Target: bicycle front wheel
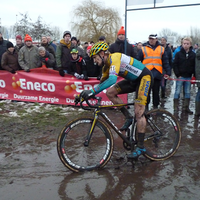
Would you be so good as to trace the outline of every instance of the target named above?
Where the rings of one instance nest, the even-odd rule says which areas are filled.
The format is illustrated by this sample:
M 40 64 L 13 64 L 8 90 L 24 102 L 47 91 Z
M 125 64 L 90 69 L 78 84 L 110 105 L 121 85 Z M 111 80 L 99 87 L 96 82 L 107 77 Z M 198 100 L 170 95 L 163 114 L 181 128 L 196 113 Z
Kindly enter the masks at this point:
M 101 168 L 106 165 L 108 161 L 109 161 L 113 151 L 113 137 L 109 129 L 106 124 L 102 120 L 98 120 L 95 126 L 90 140 L 88 145 L 85 144 L 86 137 L 90 131 L 94 118 L 90 117 L 80 117 L 65 125 L 58 137 L 57 142 L 57 149 L 59 157 L 64 165 L 72 171 L 77 172 L 88 170 L 92 170 L 97 168 Z
M 181 138 L 181 131 L 180 126 L 177 119 L 169 112 L 165 110 L 159 109 L 149 111 L 146 115 L 146 117 L 147 125 L 145 135 L 144 145 L 147 151 L 146 152 L 145 156 L 150 159 L 153 160 L 163 160 L 167 159 L 175 154 L 176 150 L 177 151 L 180 144 Z

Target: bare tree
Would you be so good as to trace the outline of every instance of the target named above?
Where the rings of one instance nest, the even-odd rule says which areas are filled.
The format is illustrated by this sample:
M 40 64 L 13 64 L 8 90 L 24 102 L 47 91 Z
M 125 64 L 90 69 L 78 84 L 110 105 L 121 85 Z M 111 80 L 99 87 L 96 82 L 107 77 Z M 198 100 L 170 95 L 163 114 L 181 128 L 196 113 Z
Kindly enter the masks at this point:
M 40 16 L 39 15 L 37 21 L 31 24 L 32 26 L 30 32 L 34 40 L 40 41 L 42 36 L 52 35 L 50 27 L 46 23 L 42 22 L 42 17 Z
M 159 36 L 162 37 L 163 36 L 167 36 L 169 38 L 173 38 L 174 36 L 174 40 L 172 45 L 175 45 L 176 46 L 181 44 L 181 40 L 182 36 L 176 32 L 169 30 L 171 29 L 166 28 L 164 29 L 162 29 L 160 33 L 159 31 Z
M 100 2 L 94 2 L 91 0 L 87 0 L 83 2 L 81 6 L 79 4 L 74 10 L 74 18 L 73 16 L 74 21 L 72 23 L 72 29 L 75 33 L 78 38 L 83 41 L 90 41 L 92 40 L 96 42 L 101 35 L 105 36 L 107 41 L 110 42 L 114 42 L 116 38 L 117 32 L 121 26 L 121 19 L 117 11 L 111 8 L 104 8 Z
M 51 27 L 51 31 L 52 35 L 51 35 L 53 40 L 57 40 L 56 41 L 60 39 L 61 37 L 62 39 L 62 32 L 59 27 L 55 26 L 53 27 Z
M 17 22 L 16 22 L 15 26 L 16 30 L 16 34 L 21 34 L 19 35 L 25 36 L 26 34 L 30 34 L 31 26 L 31 19 L 28 15 L 28 13 L 22 14 L 24 13 L 20 13 L 20 15 L 22 18 Z
M 197 44 L 196 43 L 200 44 L 200 29 L 195 27 L 190 27 L 190 32 L 189 36 L 192 38 L 193 44 Z

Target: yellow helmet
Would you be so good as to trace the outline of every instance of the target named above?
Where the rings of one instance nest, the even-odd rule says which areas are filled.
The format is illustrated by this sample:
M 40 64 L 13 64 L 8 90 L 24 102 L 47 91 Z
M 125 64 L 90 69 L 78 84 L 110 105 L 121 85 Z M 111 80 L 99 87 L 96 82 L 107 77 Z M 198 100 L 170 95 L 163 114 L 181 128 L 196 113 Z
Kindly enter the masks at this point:
M 105 51 L 108 50 L 109 47 L 107 43 L 103 42 L 99 42 L 95 43 L 92 47 L 90 51 L 90 57 L 97 54 L 101 51 Z

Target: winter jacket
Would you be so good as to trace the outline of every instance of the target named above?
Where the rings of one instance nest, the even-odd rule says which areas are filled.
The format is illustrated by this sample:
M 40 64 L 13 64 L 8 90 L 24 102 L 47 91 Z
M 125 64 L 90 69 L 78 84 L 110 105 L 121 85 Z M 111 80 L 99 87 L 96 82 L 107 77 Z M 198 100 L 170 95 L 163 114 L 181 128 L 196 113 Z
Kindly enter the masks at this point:
M 192 76 L 195 72 L 195 58 L 196 54 L 192 51 L 192 46 L 190 49 L 188 53 L 186 53 L 186 52 L 183 47 L 182 47 L 180 51 L 176 53 L 175 58 L 173 64 L 173 69 L 176 76 L 177 77 L 181 77 L 179 76 L 186 78 L 192 77 Z
M 55 69 L 56 68 L 56 64 L 55 59 L 53 55 L 47 51 L 46 52 L 46 53 L 44 57 L 43 57 L 39 55 L 39 60 L 37 65 L 38 67 L 42 67 L 42 63 L 43 63 L 45 64 L 47 68 Z
M 87 56 L 84 57 L 84 58 L 86 65 L 86 69 L 88 77 L 98 77 L 100 80 L 100 78 L 102 74 L 102 67 L 97 66 L 99 65 L 94 64 L 94 62 L 92 58 L 87 55 Z
M 74 59 L 73 60 L 71 56 L 70 63 L 68 70 L 68 73 L 72 75 L 74 75 L 76 73 L 80 74 L 79 75 L 83 74 L 85 78 L 87 76 L 86 65 L 85 61 L 81 56 L 77 56 L 79 57 L 75 60 Z
M 37 68 L 37 64 L 39 59 L 38 48 L 36 46 L 32 45 L 31 48 L 29 48 L 25 45 L 26 46 L 23 46 L 20 50 L 18 54 L 18 60 L 19 64 L 21 67 L 21 68 L 25 70 L 25 71 L 30 69 Z
M 166 51 L 165 50 L 162 56 L 161 55 L 162 66 L 166 74 L 170 76 L 171 75 L 171 71 L 167 55 Z M 162 75 L 159 71 L 154 68 L 154 69 L 151 70 L 152 73 L 154 78 L 160 80 L 162 79 Z M 145 46 L 152 49 L 153 50 L 154 50 L 160 46 L 162 45 L 157 41 L 155 46 L 152 46 L 148 43 L 150 42 L 148 42 L 142 45 Z M 137 60 L 141 61 L 142 63 L 144 59 L 144 57 L 142 49 L 138 52 Z
M 62 40 L 61 38 L 60 43 L 57 47 L 56 54 L 56 61 L 58 69 L 68 70 L 66 71 L 68 71 L 70 63 L 71 57 L 71 50 L 73 47 L 71 43 L 68 46 L 65 42 L 63 38 Z
M 16 45 L 15 47 L 15 51 L 18 52 L 19 52 L 19 51 L 24 45 L 24 43 L 20 44 L 22 45 Z
M 54 42 L 52 41 L 48 44 L 51 45 L 53 47 L 55 52 L 56 52 L 57 47 L 56 44 L 52 43 Z
M 2 69 L 1 64 L 2 55 L 6 52 L 7 48 L 7 45 L 8 41 L 3 39 L 4 38 L 1 38 L 0 43 L 0 69 Z
M 199 48 L 196 52 L 195 67 L 195 74 L 196 80 L 200 81 L 200 50 Z M 197 87 L 199 87 L 200 89 L 200 82 L 197 82 Z
M 121 53 L 125 53 L 124 48 L 125 50 L 125 45 L 124 40 L 119 40 L 117 37 L 117 41 L 116 39 L 115 43 L 111 44 L 108 50 L 109 50 L 110 53 L 114 53 L 118 52 Z M 134 58 L 135 58 L 137 53 L 134 51 L 134 47 L 126 41 L 127 49 L 126 55 L 130 56 Z
M 166 47 L 165 46 L 165 51 L 166 51 L 169 63 L 171 70 L 172 68 L 172 51 L 170 47 L 169 48 L 168 43 Z
M 182 45 L 180 46 L 178 46 L 173 53 L 172 63 L 174 61 L 176 53 L 180 51 L 182 47 Z
M 14 51 L 12 54 L 11 52 L 7 50 L 2 56 L 1 64 L 3 69 L 4 69 L 10 72 L 13 70 L 16 71 L 21 69 L 18 62 L 18 54 L 14 49 Z
M 41 44 L 41 46 L 43 46 L 46 50 L 47 51 L 53 55 L 55 59 L 55 57 L 56 57 L 54 48 L 52 47 L 54 46 L 52 46 L 47 43 L 48 44 Z

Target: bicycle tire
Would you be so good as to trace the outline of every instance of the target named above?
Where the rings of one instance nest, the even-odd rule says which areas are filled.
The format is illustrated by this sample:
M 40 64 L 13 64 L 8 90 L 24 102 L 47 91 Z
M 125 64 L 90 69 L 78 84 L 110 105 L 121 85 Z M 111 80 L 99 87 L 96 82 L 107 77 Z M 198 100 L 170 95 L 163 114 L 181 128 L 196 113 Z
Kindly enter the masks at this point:
M 147 123 L 145 134 L 144 145 L 146 149 L 146 153 L 143 155 L 151 160 L 165 160 L 169 158 L 175 154 L 179 147 L 181 140 L 181 131 L 179 123 L 177 119 L 169 112 L 165 110 L 161 109 L 150 110 L 146 115 L 146 119 Z M 158 132 L 158 130 L 159 128 L 159 132 L 163 134 L 161 136 Z M 156 125 L 158 128 L 158 129 L 157 130 Z
M 113 151 L 113 137 L 111 132 L 107 125 L 102 121 L 98 119 L 93 131 L 91 139 L 88 146 L 84 146 L 85 139 L 91 127 L 92 123 L 94 119 L 93 117 L 80 117 L 71 121 L 64 126 L 59 135 L 57 141 L 57 149 L 59 157 L 62 162 L 66 167 L 74 172 L 87 171 L 104 167 L 110 159 Z

